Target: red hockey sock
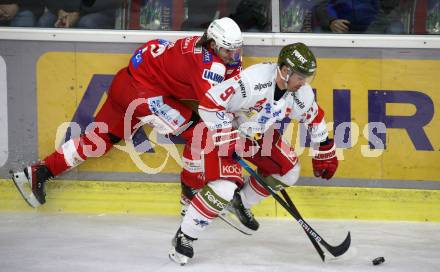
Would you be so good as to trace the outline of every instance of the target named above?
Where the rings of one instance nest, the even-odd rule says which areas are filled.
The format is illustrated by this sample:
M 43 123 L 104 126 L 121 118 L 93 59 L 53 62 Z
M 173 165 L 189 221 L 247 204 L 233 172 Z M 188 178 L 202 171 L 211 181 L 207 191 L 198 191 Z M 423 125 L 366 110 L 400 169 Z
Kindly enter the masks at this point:
M 59 175 L 70 168 L 67 164 L 62 153 L 57 153 L 59 152 L 55 151 L 44 159 L 44 163 L 49 169 L 54 176 L 58 176 Z

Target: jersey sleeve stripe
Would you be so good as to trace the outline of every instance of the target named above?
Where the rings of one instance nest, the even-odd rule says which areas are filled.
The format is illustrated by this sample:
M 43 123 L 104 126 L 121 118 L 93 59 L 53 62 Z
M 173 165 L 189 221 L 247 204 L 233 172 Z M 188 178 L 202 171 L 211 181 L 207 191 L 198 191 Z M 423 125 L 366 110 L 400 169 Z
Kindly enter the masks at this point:
M 317 125 L 321 123 L 324 117 L 324 112 L 320 106 L 318 104 L 318 112 L 314 119 L 312 120 L 311 125 Z
M 208 111 L 214 111 L 225 110 L 225 108 L 215 102 L 215 101 L 209 93 L 206 93 L 205 97 L 201 100 L 199 107 L 200 108 L 201 108 Z

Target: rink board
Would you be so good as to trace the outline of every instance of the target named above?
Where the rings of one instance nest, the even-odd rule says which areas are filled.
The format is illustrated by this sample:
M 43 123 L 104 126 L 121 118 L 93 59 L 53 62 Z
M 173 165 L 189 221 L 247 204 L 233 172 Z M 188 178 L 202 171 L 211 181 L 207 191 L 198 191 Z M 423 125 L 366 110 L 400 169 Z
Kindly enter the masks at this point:
M 0 193 L 2 197 L 0 204 L 0 211 L 46 212 L 51 213 L 55 212 L 105 214 L 138 214 L 179 215 L 180 209 L 179 199 L 180 195 L 180 185 L 176 183 L 161 183 L 117 182 L 70 181 L 66 180 L 48 183 L 47 194 L 47 203 L 35 210 L 29 207 L 23 200 L 10 180 L 0 180 Z M 329 219 L 389 220 L 420 221 L 440 222 L 440 192 L 436 190 L 420 190 L 367 188 L 296 186 L 287 190 L 300 211 L 304 218 Z M 260 217 L 290 217 L 271 197 L 254 207 L 253 212 Z
M 345 42 L 336 46 L 329 44 L 333 37 L 310 37 L 299 35 L 282 37 L 275 33 L 268 39 L 261 40 L 260 34 L 246 40 L 244 60 L 246 66 L 256 62 L 272 60 L 285 41 L 302 41 L 312 46 L 318 60 L 318 74 L 313 84 L 319 104 L 325 109 L 329 130 L 333 130 L 333 124 L 349 120 L 353 138 L 344 143 L 338 142 L 338 156 L 341 160 L 335 178 L 328 182 L 322 182 L 316 187 L 316 180 L 312 176 L 310 158 L 302 143 L 304 135 L 298 137 L 298 126 L 293 123 L 287 127 L 286 136 L 295 146 L 302 164 L 301 185 L 291 189 L 305 217 L 318 218 L 345 218 L 432 221 L 439 221 L 440 162 L 440 120 L 439 112 L 440 94 L 436 80 L 440 72 L 440 39 L 410 38 L 390 36 L 385 43 L 382 36 L 375 39 L 345 35 L 334 37 Z M 161 36 L 156 33 L 122 33 L 119 42 L 108 38 L 109 33 L 71 35 L 74 32 L 54 33 L 41 30 L 47 38 L 27 39 L 28 35 L 19 34 L 17 39 L 0 37 L 0 127 L 5 128 L 0 133 L 0 180 L 8 178 L 10 169 L 17 169 L 50 153 L 67 137 L 66 129 L 58 127 L 64 122 L 79 121 L 83 125 L 92 118 L 105 98 L 105 93 L 116 71 L 128 63 L 131 53 L 147 39 Z M 92 159 L 48 185 L 48 204 L 37 211 L 46 212 L 139 213 L 178 214 L 180 155 L 182 145 L 166 145 L 147 129 L 140 138 L 158 141 L 159 145 L 150 145 L 153 149 L 141 154 L 138 160 L 124 152 L 124 142 L 99 159 Z M 25 205 L 10 181 L 0 181 L 0 210 L 34 211 Z M 386 130 L 385 149 L 369 149 L 368 144 L 371 135 L 365 132 L 368 121 L 384 118 L 389 126 Z M 258 216 L 284 216 L 282 210 L 270 199 L 255 208 Z M 136 34 L 139 39 L 129 41 L 125 38 Z M 90 40 L 88 35 L 100 36 L 100 40 Z M 141 168 L 150 170 L 147 175 Z

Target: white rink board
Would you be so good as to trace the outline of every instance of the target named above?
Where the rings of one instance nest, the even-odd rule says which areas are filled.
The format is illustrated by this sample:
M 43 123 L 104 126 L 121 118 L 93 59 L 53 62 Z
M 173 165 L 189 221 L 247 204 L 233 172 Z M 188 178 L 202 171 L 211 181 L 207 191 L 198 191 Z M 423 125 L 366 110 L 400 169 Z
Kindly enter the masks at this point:
M 440 39 L 435 35 L 388 35 L 366 34 L 344 34 L 288 33 L 261 33 L 245 32 L 243 35 L 245 46 L 254 45 L 274 47 L 272 46 L 283 46 L 295 42 L 303 42 L 312 47 L 374 48 L 418 48 L 425 49 L 440 48 Z M 187 36 L 195 35 L 199 35 L 203 32 L 197 31 L 192 31 L 188 32 L 180 31 L 117 30 L 64 29 L 44 28 L 19 28 L 10 27 L 6 28 L 0 28 L 0 40 L 17 40 L 67 42 L 92 42 L 115 43 L 143 43 L 148 40 L 152 39 L 161 38 L 173 40 Z
M 0 213 L 0 271 L 64 272 L 109 271 L 192 271 L 208 272 L 233 271 L 293 271 L 297 272 L 330 271 L 397 271 L 416 271 L 431 272 L 438 271 L 440 264 L 440 224 L 430 223 L 343 221 L 319 221 L 313 220 L 309 222 L 322 237 L 332 244 L 340 243 L 349 229 L 352 235 L 352 248 L 340 259 L 322 263 L 310 242 L 294 220 L 260 220 L 261 228 L 252 238 L 245 236 L 219 222 L 211 226 L 195 244 L 195 259 L 185 267 L 181 267 L 169 260 L 167 256 L 171 239 L 179 225 L 179 217 L 156 217 L 62 214 L 22 213 Z M 383 255 L 387 261 L 379 266 L 372 266 L 371 259 Z

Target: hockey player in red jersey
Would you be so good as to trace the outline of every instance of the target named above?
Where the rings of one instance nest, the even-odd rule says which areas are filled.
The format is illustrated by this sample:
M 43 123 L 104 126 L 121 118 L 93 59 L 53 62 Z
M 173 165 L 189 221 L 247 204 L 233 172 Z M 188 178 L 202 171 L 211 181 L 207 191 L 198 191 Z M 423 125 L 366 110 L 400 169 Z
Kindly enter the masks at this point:
M 194 255 L 193 243 L 213 220 L 226 208 L 231 210 L 248 229 L 257 230 L 259 225 L 249 209 L 270 194 L 253 177 L 243 183 L 241 166 L 231 158 L 234 151 L 258 167 L 258 172 L 264 177 L 271 188 L 277 191 L 295 184 L 300 175 L 300 165 L 294 149 L 285 141 L 274 127 L 277 123 L 287 117 L 308 126 L 314 151 L 313 164 L 314 176 L 326 179 L 332 178 L 338 166 L 334 142 L 328 136 L 323 110 L 317 104 L 310 83 L 313 79 L 317 65 L 314 55 L 308 47 L 300 42 L 283 47 L 279 54 L 278 63 L 262 63 L 251 66 L 244 70 L 238 75 L 211 88 L 200 102 L 199 114 L 206 125 L 197 135 L 203 135 L 198 139 L 194 138 L 185 147 L 183 155 L 184 167 L 181 177 L 188 203 L 182 222 L 173 240 L 173 247 L 168 256 L 177 263 L 184 264 Z
M 106 101 L 95 117 L 96 128 L 66 142 L 61 147 L 38 163 L 28 166 L 24 170 L 12 173 L 13 180 L 23 197 L 33 208 L 45 203 L 45 182 L 49 179 L 56 177 L 85 161 L 89 157 L 98 157 L 103 155 L 116 143 L 123 139 L 128 139 L 139 125 L 148 124 L 163 134 L 179 134 L 186 139 L 191 138 L 193 129 L 198 122 L 199 118 L 197 114 L 192 112 L 191 108 L 182 104 L 180 100 L 200 100 L 208 89 L 228 78 L 235 76 L 241 69 L 241 49 L 243 42 L 241 32 L 238 26 L 232 19 L 226 17 L 213 21 L 202 36 L 195 36 L 179 39 L 174 42 L 158 39 L 149 41 L 136 50 L 127 67 L 122 68 L 115 76 L 110 87 Z M 135 105 L 132 117 L 124 131 L 124 115 Z

